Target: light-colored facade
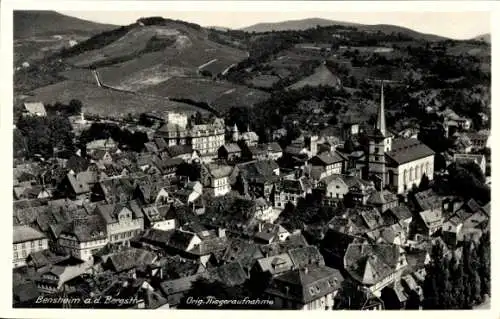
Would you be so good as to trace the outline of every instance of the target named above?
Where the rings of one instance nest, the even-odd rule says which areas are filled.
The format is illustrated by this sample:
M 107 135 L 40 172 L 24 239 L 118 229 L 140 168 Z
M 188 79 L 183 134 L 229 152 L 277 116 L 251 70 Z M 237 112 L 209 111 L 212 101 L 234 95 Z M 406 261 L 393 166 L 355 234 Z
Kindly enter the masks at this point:
M 424 174 L 428 177 L 429 181 L 433 179 L 434 169 L 434 155 L 433 155 L 402 164 L 398 165 L 399 166 L 393 168 L 389 167 L 388 169 L 389 177 L 389 185 L 394 186 L 398 194 L 404 193 L 411 189 L 414 185 L 419 186 L 419 185 Z
M 225 131 L 224 120 L 220 118 L 215 118 L 210 124 L 199 124 L 189 125 L 188 120 L 186 115 L 177 113 L 167 113 L 167 123 L 157 131 L 156 135 L 165 139 L 168 145 L 168 146 L 181 145 L 191 145 L 194 151 L 198 151 L 200 155 L 207 154 L 215 154 L 220 147 L 224 145 Z
M 91 260 L 94 253 L 98 251 L 108 244 L 108 239 L 106 238 L 106 234 L 103 232 L 98 234 L 91 239 L 85 240 L 81 240 L 77 238 L 74 234 L 62 233 L 59 237 L 57 242 L 59 246 L 64 252 L 80 259 L 84 261 Z
M 106 228 L 108 239 L 110 243 L 122 243 L 129 240 L 144 230 L 143 217 L 134 217 L 134 213 L 127 207 L 122 207 L 116 216 L 116 220 L 113 222 L 107 222 Z
M 42 233 L 28 226 L 15 226 L 13 230 L 14 231 L 13 250 L 13 267 L 15 268 L 20 267 L 26 265 L 26 258 L 32 253 L 43 250 L 48 249 L 48 238 Z

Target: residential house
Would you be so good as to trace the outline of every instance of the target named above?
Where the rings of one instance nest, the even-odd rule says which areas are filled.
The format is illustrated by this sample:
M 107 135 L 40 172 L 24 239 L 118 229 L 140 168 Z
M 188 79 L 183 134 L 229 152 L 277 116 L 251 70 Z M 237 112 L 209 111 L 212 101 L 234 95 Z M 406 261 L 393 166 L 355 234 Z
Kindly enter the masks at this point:
M 134 195 L 136 188 L 136 183 L 139 183 L 139 179 L 135 179 L 130 177 L 124 177 L 122 178 L 114 178 L 100 181 L 100 182 L 95 184 L 92 188 L 92 201 L 96 202 L 104 200 L 108 203 L 124 203 L 134 199 Z
M 84 175 L 77 175 L 70 172 L 66 176 L 62 181 L 59 186 L 59 191 L 64 194 L 69 198 L 76 199 L 85 199 L 90 197 L 91 190 L 89 185 Z
M 353 243 L 348 246 L 344 259 L 344 269 L 350 277 L 362 287 L 368 290 L 376 296 L 380 297 L 382 289 L 392 284 L 397 281 L 400 281 L 402 273 L 407 266 L 407 261 L 404 251 L 398 245 L 387 244 Z
M 186 183 L 183 188 L 174 193 L 175 198 L 179 200 L 184 204 L 193 204 L 203 194 L 203 185 L 198 181 L 193 181 L 195 182 L 190 182 Z
M 106 231 L 106 224 L 102 217 L 97 215 L 92 215 L 87 217 L 76 219 L 64 225 L 63 225 L 58 237 L 57 242 L 60 251 L 71 255 L 84 261 L 93 259 L 93 255 L 108 243 L 108 239 Z
M 272 160 L 276 161 L 283 156 L 283 152 L 279 144 L 275 142 L 263 144 L 258 144 L 250 146 L 246 149 L 246 158 L 250 159 L 259 160 Z
M 402 227 L 407 237 L 410 231 L 410 227 L 412 220 L 412 214 L 406 205 L 396 206 L 397 207 L 390 208 L 382 213 L 384 220 L 386 220 L 387 224 L 394 224 L 399 223 Z
M 274 199 L 274 203 L 275 207 L 282 208 L 289 202 L 296 206 L 300 198 L 305 199 L 306 195 L 312 193 L 312 187 L 307 177 L 303 176 L 295 179 L 284 179 L 276 184 L 276 189 Z
M 262 197 L 261 197 L 254 199 L 255 207 L 255 218 L 260 221 L 268 222 L 272 222 L 275 217 L 274 211 L 273 210 L 272 203 L 271 203 Z
M 270 286 L 266 291 L 266 295 L 270 296 L 273 300 L 273 307 L 279 309 L 321 310 L 326 310 L 333 309 L 334 305 L 334 300 L 340 288 L 344 278 L 338 270 L 324 266 L 318 266 L 312 265 L 299 269 L 291 270 L 272 279 Z
M 83 261 L 74 259 L 72 262 L 64 261 L 64 264 L 58 264 L 51 266 L 48 270 L 41 272 L 39 279 L 36 280 L 37 289 L 44 294 L 53 294 L 64 290 L 67 282 L 84 274 L 89 273 L 92 266 L 92 260 L 87 260 Z
M 171 230 L 176 228 L 176 215 L 174 211 L 170 205 L 160 206 L 152 205 L 150 206 L 145 206 L 142 208 L 144 216 L 144 222 L 145 228 L 150 228 L 162 230 L 166 231 Z
M 432 236 L 442 228 L 444 220 L 442 209 L 429 209 L 422 211 L 416 215 L 416 219 L 414 220 L 415 228 L 417 233 L 426 236 Z
M 240 179 L 241 185 L 234 187 L 243 194 L 258 198 L 262 197 L 267 200 L 273 200 L 272 193 L 276 183 L 279 182 L 280 168 L 276 162 L 269 160 L 263 161 L 254 161 L 236 165 L 237 171 L 237 176 L 236 180 Z
M 162 159 L 167 159 L 166 155 L 168 158 L 181 159 L 186 162 L 190 163 L 199 159 L 200 157 L 198 151 L 193 150 L 193 148 L 189 145 L 173 145 L 175 146 L 170 146 L 164 151 Z
M 40 102 L 25 102 L 24 105 L 24 110 L 28 115 L 33 116 L 43 117 L 47 116 L 46 110 L 44 104 Z
M 107 238 L 110 243 L 127 243 L 132 238 L 141 233 L 144 229 L 144 217 L 141 209 L 136 201 L 131 201 L 127 203 L 117 204 L 98 204 L 95 211 L 98 214 L 103 218 L 106 226 L 106 230 Z
M 283 241 L 287 239 L 290 234 L 284 227 L 279 224 L 265 223 L 258 223 L 258 231 L 254 235 L 255 242 L 259 242 L 265 244 L 269 244 L 276 241 Z
M 111 138 L 104 139 L 100 139 L 92 141 L 86 144 L 86 150 L 87 154 L 90 154 L 97 150 L 115 152 L 117 149 L 117 145 L 115 141 L 110 137 Z
M 150 265 L 155 263 L 158 258 L 156 254 L 147 250 L 130 247 L 113 253 L 107 258 L 103 264 L 103 270 L 110 270 L 115 273 L 119 273 L 123 274 L 126 273 L 135 279 L 137 270 L 144 270 Z
M 344 164 L 344 160 L 341 156 L 334 152 L 330 152 L 328 153 L 322 153 L 311 158 L 309 162 L 314 166 L 323 168 L 324 172 L 320 178 L 324 178 L 324 177 L 342 173 Z
M 382 190 L 380 191 L 376 191 L 371 194 L 366 203 L 369 207 L 370 206 L 377 208 L 380 212 L 384 212 L 388 209 L 394 208 L 398 206 L 399 202 L 397 196 L 393 193 L 387 190 Z
M 454 158 L 453 159 L 455 163 L 460 164 L 474 163 L 478 165 L 478 166 L 485 175 L 486 173 L 486 159 L 484 155 L 476 154 L 454 154 Z
M 141 203 L 148 204 L 162 205 L 163 204 L 171 203 L 173 199 L 172 198 L 169 191 L 171 187 L 170 182 L 162 179 L 144 179 L 136 182 L 136 187 L 134 193 L 134 198 L 139 200 Z
M 488 131 L 481 131 L 479 132 L 471 132 L 465 133 L 465 134 L 471 142 L 472 146 L 472 151 L 476 151 L 481 150 L 486 148 L 490 148 L 490 132 Z
M 233 170 L 233 167 L 225 165 L 207 164 L 202 166 L 201 180 L 203 185 L 210 194 L 215 197 L 222 196 L 228 193 L 231 189 L 230 180 L 230 176 Z
M 20 267 L 26 265 L 26 260 L 29 255 L 36 252 L 44 250 L 48 248 L 48 237 L 41 232 L 29 226 L 25 225 L 19 225 L 13 227 L 13 267 L 15 268 Z
M 237 159 L 241 158 L 242 152 L 241 148 L 235 143 L 230 143 L 221 146 L 218 151 L 218 156 L 220 159 L 224 159 L 228 161 L 233 161 Z

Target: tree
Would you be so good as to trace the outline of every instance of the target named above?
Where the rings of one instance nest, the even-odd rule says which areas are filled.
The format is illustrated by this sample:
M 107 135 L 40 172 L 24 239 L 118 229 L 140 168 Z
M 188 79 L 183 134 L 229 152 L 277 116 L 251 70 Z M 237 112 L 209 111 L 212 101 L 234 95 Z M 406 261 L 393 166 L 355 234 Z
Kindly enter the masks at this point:
M 422 177 L 419 185 L 418 188 L 419 191 L 423 191 L 429 188 L 430 186 L 430 181 L 426 174 L 425 173 Z
M 450 272 L 452 287 L 452 309 L 461 309 L 464 303 L 465 293 L 465 289 L 463 281 L 464 277 L 463 268 L 463 263 L 461 259 L 459 259 L 454 255 L 451 260 L 449 266 L 450 264 Z
M 423 287 L 424 293 L 423 309 L 448 309 L 451 297 L 451 286 L 449 281 L 450 277 L 448 271 L 448 263 L 444 254 L 443 245 L 439 242 L 432 247 L 431 257 L 431 261 L 426 268 L 426 275 Z
M 81 101 L 76 99 L 72 99 L 69 103 L 68 108 L 68 113 L 73 115 L 80 114 L 82 111 L 82 106 L 83 106 Z
M 476 304 L 481 301 L 481 282 L 478 271 L 478 258 L 474 242 L 471 240 L 469 240 L 464 243 L 463 253 L 464 273 L 463 281 L 465 286 L 464 303 L 464 308 L 469 309 Z
M 490 238 L 490 233 L 488 232 L 481 236 L 478 248 L 479 266 L 478 270 L 481 281 L 481 294 L 482 296 L 486 295 L 491 296 L 491 252 L 490 245 L 491 247 Z

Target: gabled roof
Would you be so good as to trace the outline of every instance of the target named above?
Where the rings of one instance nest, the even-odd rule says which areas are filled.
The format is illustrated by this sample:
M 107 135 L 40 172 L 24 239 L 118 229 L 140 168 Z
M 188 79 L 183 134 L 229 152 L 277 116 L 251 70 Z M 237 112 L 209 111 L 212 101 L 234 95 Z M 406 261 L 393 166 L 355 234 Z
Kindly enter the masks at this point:
M 426 225 L 429 226 L 434 223 L 443 221 L 443 216 L 441 210 L 439 210 L 435 209 L 435 210 L 430 209 L 420 212 L 419 214 Z
M 68 172 L 67 177 L 67 178 L 73 191 L 77 195 L 88 193 L 90 192 L 90 189 L 88 184 L 81 180 L 78 180 L 76 175 L 69 173 Z
M 385 204 L 389 202 L 397 201 L 397 196 L 389 191 L 387 190 L 383 190 L 381 191 L 376 191 L 371 194 L 367 201 L 368 204 L 377 205 L 381 205 Z
M 311 265 L 306 268 L 298 269 L 289 271 L 273 279 L 274 285 L 273 285 L 265 291 L 270 294 L 279 296 L 286 299 L 297 301 L 303 304 L 307 304 L 333 292 L 340 288 L 344 278 L 338 270 L 324 266 L 315 266 Z
M 13 242 L 14 244 L 19 243 L 48 238 L 43 233 L 33 228 L 26 225 L 22 225 L 18 226 L 14 226 L 13 233 Z
M 239 153 L 241 152 L 241 148 L 235 143 L 229 143 L 224 145 L 220 147 L 223 148 L 229 153 Z
M 406 205 L 402 205 L 400 206 L 394 207 L 387 210 L 384 214 L 389 214 L 393 216 L 399 221 L 407 219 L 412 217 L 412 215 L 410 211 Z
M 108 261 L 110 265 L 114 271 L 119 272 L 127 270 L 134 268 L 141 267 L 149 265 L 156 259 L 156 255 L 148 250 L 133 248 L 129 248 L 116 253 L 110 256 Z
M 75 236 L 80 242 L 92 241 L 106 238 L 106 229 L 105 222 L 101 216 L 96 215 L 92 215 L 85 218 L 73 220 L 73 221 L 67 224 L 61 232 L 67 233 L 67 234 Z
M 38 114 L 42 116 L 46 116 L 47 114 L 43 103 L 39 102 L 25 102 L 24 105 L 25 108 L 29 113 L 34 114 Z
M 362 244 L 354 243 L 349 245 L 344 257 L 344 267 L 349 274 L 357 281 L 364 285 L 372 286 L 395 271 L 399 258 L 400 251 L 398 246 L 390 244 L 376 244 L 364 243 Z
M 321 163 L 321 165 L 329 165 L 345 161 L 342 157 L 335 152 L 324 152 L 311 158 L 311 163 Z
M 418 159 L 424 158 L 435 154 L 435 152 L 417 139 L 409 138 L 411 139 L 395 139 L 392 143 L 391 151 L 386 153 L 386 155 L 398 164 L 402 164 L 414 161 Z

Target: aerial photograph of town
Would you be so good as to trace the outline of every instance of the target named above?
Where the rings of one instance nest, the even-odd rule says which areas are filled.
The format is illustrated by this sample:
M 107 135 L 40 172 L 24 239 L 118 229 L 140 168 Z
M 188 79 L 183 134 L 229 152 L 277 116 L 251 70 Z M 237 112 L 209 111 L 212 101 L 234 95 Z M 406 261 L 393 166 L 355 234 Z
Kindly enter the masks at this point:
M 85 309 L 411 310 L 490 309 L 491 284 L 490 247 L 491 150 L 491 45 L 489 29 L 476 33 L 459 33 L 453 22 L 489 24 L 489 12 L 469 12 L 466 20 L 445 12 L 429 13 L 429 19 L 414 19 L 415 26 L 389 19 L 385 13 L 371 19 L 349 15 L 308 14 L 273 20 L 267 15 L 231 19 L 203 20 L 202 12 L 179 15 L 173 12 L 98 12 L 17 10 L 13 12 L 13 131 L 13 195 L 12 308 Z M 430 24 L 440 22 L 444 27 L 429 32 Z

